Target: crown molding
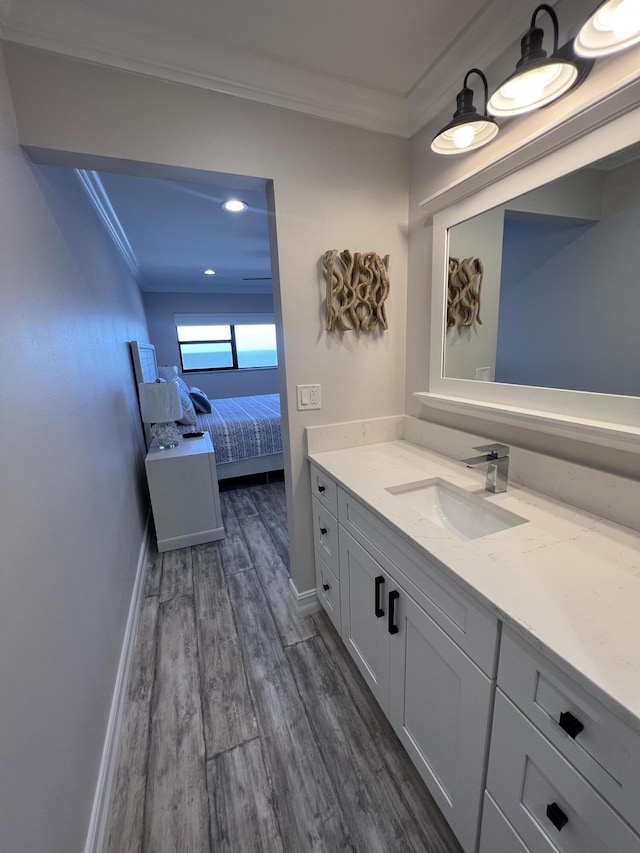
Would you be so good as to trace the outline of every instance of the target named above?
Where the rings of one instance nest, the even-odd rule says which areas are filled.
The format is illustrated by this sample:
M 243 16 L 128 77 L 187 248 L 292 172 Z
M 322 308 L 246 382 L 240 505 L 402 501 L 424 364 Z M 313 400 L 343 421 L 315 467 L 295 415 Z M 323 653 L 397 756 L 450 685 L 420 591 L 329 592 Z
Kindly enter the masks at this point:
M 127 50 L 114 50 L 110 47 L 69 40 L 5 24 L 4 39 L 11 42 L 142 75 L 205 89 L 307 114 L 319 118 L 405 138 L 409 136 L 408 103 L 405 96 L 300 69 L 245 51 L 216 46 L 205 50 L 195 50 L 188 40 L 171 37 L 139 39 L 134 43 L 127 37 L 117 43 L 129 46 Z
M 465 72 L 474 67 L 485 71 L 495 61 L 497 56 L 513 45 L 517 45 L 529 22 L 526 12 L 515 14 L 513 0 L 489 0 L 482 9 L 467 25 L 414 86 L 408 96 L 409 135 L 413 136 L 441 113 L 448 112 L 452 115 L 455 108 L 457 93 L 461 90 Z
M 119 252 L 136 280 L 140 284 L 140 272 L 135 254 L 99 176 L 96 172 L 82 169 L 74 169 L 75 174 L 100 219 L 103 223 L 116 248 Z

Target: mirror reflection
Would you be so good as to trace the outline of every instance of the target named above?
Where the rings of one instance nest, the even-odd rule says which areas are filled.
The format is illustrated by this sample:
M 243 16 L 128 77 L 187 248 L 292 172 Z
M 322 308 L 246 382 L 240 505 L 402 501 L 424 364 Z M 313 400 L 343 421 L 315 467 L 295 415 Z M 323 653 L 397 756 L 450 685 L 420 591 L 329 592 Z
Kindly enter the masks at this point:
M 449 263 L 448 304 L 444 367 L 444 377 L 640 397 L 640 347 L 638 329 L 640 316 L 640 145 L 633 146 L 449 228 Z

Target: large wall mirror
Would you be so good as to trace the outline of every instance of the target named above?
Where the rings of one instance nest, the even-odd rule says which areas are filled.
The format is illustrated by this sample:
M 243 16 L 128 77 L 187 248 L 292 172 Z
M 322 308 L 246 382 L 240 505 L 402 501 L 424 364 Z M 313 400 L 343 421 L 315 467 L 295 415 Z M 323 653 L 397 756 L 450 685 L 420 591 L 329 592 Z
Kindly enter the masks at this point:
M 619 118 L 434 216 L 434 249 L 430 391 L 419 395 L 425 403 L 528 426 L 640 452 L 640 136 L 638 111 Z

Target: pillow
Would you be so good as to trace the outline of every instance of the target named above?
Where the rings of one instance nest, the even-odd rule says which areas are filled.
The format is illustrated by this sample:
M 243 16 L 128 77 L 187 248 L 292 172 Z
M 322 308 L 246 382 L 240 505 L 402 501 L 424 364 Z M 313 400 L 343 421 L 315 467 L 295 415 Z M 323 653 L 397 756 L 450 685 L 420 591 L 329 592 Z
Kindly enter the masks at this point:
M 177 376 L 173 377 L 173 378 L 175 382 L 176 381 L 180 389 L 181 388 L 188 396 L 189 392 L 189 388 L 186 383 L 181 377 Z
M 206 394 L 202 390 L 195 387 L 191 387 L 189 393 L 190 399 L 192 400 L 195 409 L 197 413 L 211 413 L 212 409 L 211 404 Z
M 178 370 L 177 366 L 170 366 L 164 365 L 162 366 L 158 366 L 157 370 L 158 372 L 158 377 L 162 380 L 174 380 L 177 378 Z
M 188 392 L 183 389 L 179 382 L 177 382 L 183 411 L 183 417 L 177 421 L 177 423 L 190 426 L 195 426 L 197 423 L 196 413 Z

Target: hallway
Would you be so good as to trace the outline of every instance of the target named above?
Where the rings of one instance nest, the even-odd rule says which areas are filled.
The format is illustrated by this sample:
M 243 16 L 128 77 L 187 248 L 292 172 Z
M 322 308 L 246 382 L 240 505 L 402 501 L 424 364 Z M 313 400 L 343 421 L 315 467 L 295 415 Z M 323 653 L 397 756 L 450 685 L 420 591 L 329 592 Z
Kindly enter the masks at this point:
M 300 620 L 294 613 L 288 580 L 285 495 L 283 482 L 238 487 L 237 482 L 220 493 L 227 537 L 219 542 L 150 555 L 124 717 L 107 848 L 110 853 L 141 851 L 157 853 L 225 853 L 317 851 L 460 853 L 458 845 L 324 613 Z

